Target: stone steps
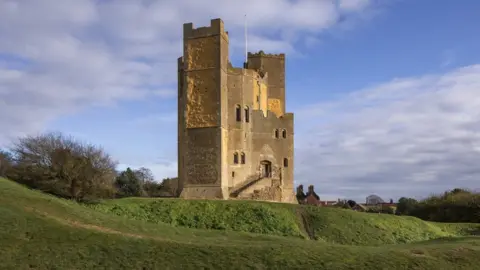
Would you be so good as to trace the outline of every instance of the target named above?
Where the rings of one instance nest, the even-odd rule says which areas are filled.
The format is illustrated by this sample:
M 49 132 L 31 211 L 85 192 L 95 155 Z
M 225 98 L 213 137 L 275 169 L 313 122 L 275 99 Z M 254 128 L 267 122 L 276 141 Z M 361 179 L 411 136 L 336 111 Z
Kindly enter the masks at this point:
M 240 193 L 249 187 L 253 185 L 263 179 L 265 178 L 263 177 L 259 177 L 252 180 L 242 183 L 236 187 L 234 187 L 232 191 L 230 193 L 230 197 L 238 197 Z

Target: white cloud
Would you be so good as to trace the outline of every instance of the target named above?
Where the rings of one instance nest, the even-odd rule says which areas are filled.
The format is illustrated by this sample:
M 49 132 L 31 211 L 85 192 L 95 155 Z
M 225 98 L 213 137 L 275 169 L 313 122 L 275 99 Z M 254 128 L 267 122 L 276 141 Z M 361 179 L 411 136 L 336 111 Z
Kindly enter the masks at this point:
M 312 41 L 318 33 L 335 25 L 344 10 L 329 0 L 314 0 L 292 1 L 283 0 L 247 1 L 226 0 L 210 1 L 180 1 L 176 0 L 154 1 L 126 0 L 101 1 L 49 0 L 0 0 L 0 111 L 0 144 L 4 144 L 10 138 L 19 134 L 39 131 L 48 122 L 62 115 L 73 113 L 88 106 L 111 104 L 122 99 L 137 99 L 152 95 L 162 98 L 171 98 L 174 92 L 167 91 L 176 81 L 176 60 L 182 49 L 182 23 L 193 21 L 196 27 L 208 25 L 212 18 L 223 17 L 233 40 L 232 51 L 243 46 L 243 34 L 244 14 L 248 13 L 250 40 L 250 50 L 257 50 L 294 52 L 295 43 Z M 349 9 L 349 16 L 364 9 L 363 4 Z
M 377 193 L 386 198 L 407 195 L 424 196 L 434 192 L 441 192 L 449 188 L 459 187 L 476 188 L 480 179 L 480 168 L 477 163 L 480 158 L 480 64 L 457 69 L 441 75 L 431 75 L 415 78 L 398 79 L 344 96 L 333 102 L 316 104 L 297 112 L 296 163 L 296 176 L 298 182 L 316 184 L 319 194 L 339 193 L 343 190 L 345 196 L 363 198 L 372 193 Z
M 357 11 L 365 8 L 372 3 L 371 2 L 370 0 L 340 0 L 339 3 L 339 8 L 346 11 Z

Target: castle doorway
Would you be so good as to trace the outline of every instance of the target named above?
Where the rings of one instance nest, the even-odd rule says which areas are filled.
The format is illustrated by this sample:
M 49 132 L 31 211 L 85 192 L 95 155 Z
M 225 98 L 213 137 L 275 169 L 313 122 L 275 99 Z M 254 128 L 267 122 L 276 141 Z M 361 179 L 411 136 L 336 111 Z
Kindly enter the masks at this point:
M 270 178 L 272 175 L 272 163 L 270 161 L 264 160 L 265 161 L 261 161 L 261 169 L 262 177 L 265 178 Z

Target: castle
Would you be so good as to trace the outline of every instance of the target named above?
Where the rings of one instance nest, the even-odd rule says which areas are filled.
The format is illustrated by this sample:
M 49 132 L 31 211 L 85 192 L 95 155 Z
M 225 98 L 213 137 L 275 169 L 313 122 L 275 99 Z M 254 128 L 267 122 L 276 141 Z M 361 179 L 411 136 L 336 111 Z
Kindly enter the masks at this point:
M 229 60 L 229 37 L 221 19 L 213 19 L 208 27 L 193 28 L 193 23 L 183 24 L 183 56 L 178 59 L 178 185 L 181 198 L 192 199 L 248 199 L 296 203 L 293 184 L 294 154 L 294 120 L 293 113 L 285 113 L 285 54 L 274 55 L 262 53 L 248 54 L 248 59 L 243 68 L 234 68 Z

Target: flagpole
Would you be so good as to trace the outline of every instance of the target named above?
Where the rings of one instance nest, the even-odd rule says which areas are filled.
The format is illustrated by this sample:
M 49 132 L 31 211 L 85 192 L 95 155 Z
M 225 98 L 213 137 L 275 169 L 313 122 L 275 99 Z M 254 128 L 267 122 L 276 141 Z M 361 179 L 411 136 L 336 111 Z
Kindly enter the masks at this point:
M 244 29 L 245 39 L 245 63 L 249 62 L 248 61 L 248 48 L 247 31 L 247 14 L 245 14 L 245 25 Z

